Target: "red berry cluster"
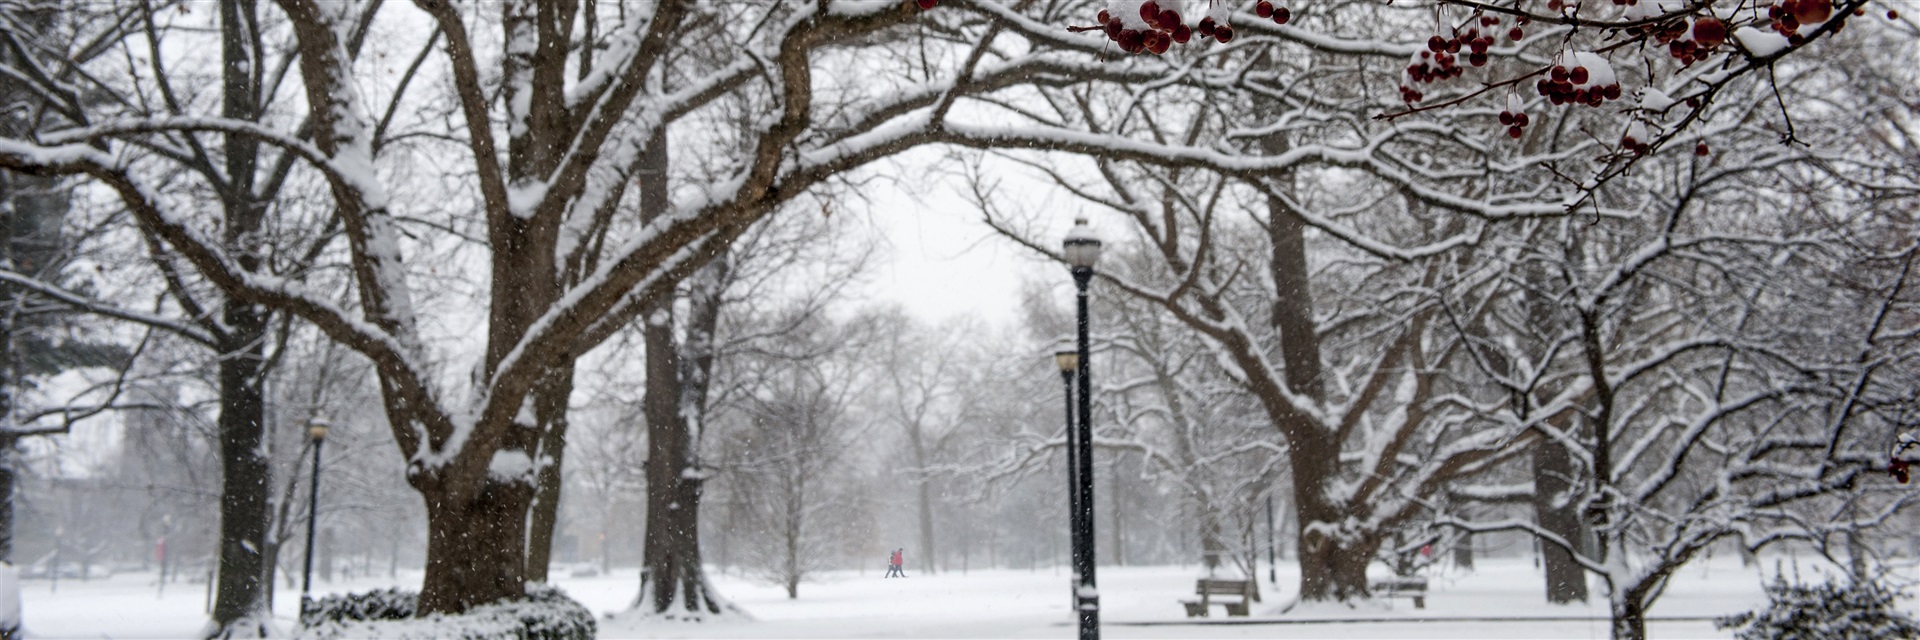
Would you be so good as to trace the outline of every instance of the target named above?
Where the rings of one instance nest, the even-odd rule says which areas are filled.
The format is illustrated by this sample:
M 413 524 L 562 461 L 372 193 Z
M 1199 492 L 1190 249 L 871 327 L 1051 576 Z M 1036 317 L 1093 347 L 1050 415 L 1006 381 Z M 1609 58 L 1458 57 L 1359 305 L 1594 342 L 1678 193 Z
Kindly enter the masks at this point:
M 1140 4 L 1138 10 L 1139 22 L 1134 22 L 1129 15 L 1102 9 L 1097 16 L 1099 27 L 1112 42 L 1128 53 L 1164 54 L 1174 43 L 1186 43 L 1197 33 L 1204 37 L 1210 37 L 1224 43 L 1233 39 L 1233 30 L 1229 27 L 1216 25 L 1211 17 L 1203 19 L 1197 27 L 1189 27 L 1176 9 L 1161 7 L 1157 2 L 1149 1 Z
M 1195 28 L 1195 33 L 1203 37 L 1210 37 L 1221 43 L 1226 43 L 1232 40 L 1234 36 L 1234 31 L 1231 26 L 1216 23 L 1212 17 L 1206 17 L 1201 20 Z
M 1277 25 L 1285 25 L 1291 20 L 1291 12 L 1286 6 L 1277 6 L 1268 0 L 1260 0 L 1255 7 L 1256 16 L 1273 20 Z
M 1502 125 L 1507 126 L 1507 135 L 1511 138 L 1517 139 L 1521 137 L 1529 123 L 1529 118 L 1523 109 L 1523 105 L 1517 94 L 1509 93 L 1508 108 L 1499 113 L 1499 121 Z
M 1802 25 L 1815 25 L 1823 23 L 1832 15 L 1833 5 L 1831 0 L 1782 0 L 1784 1 L 1769 8 L 1768 12 L 1772 28 L 1778 33 L 1791 37 L 1795 36 Z
M 1896 457 L 1891 459 L 1888 470 L 1891 476 L 1901 484 L 1907 484 L 1910 480 L 1910 463 L 1903 459 Z
M 1651 137 L 1643 122 L 1634 119 L 1621 139 L 1621 148 L 1635 155 L 1645 155 L 1651 151 Z
M 1561 60 L 1550 69 L 1548 77 L 1536 82 L 1536 88 L 1540 95 L 1547 97 L 1556 105 L 1569 103 L 1598 107 L 1606 101 L 1620 99 L 1621 90 L 1610 64 L 1599 55 L 1587 52 L 1573 52 L 1562 56 Z
M 1695 19 L 1674 20 L 1652 28 L 1652 34 L 1659 43 L 1667 45 L 1670 55 L 1687 65 L 1703 60 L 1714 49 L 1726 41 L 1729 33 L 1728 26 L 1719 18 L 1708 16 Z
M 1437 34 L 1429 42 L 1429 48 L 1414 55 L 1405 71 L 1402 82 L 1399 88 L 1403 101 L 1411 104 L 1420 101 L 1424 97 L 1423 93 L 1413 87 L 1414 84 L 1439 82 L 1462 75 L 1465 69 L 1457 65 L 1457 57 L 1447 49 L 1451 47 L 1456 52 L 1460 46 L 1456 42 L 1450 45 Z
M 1452 42 L 1469 49 L 1468 59 L 1471 66 L 1477 67 L 1484 66 L 1489 60 L 1488 50 L 1494 42 L 1500 22 L 1498 17 L 1477 15 L 1469 21 L 1467 29 L 1463 32 L 1457 32 Z M 1430 39 L 1429 47 L 1433 46 Z M 1484 33 L 1481 28 L 1487 28 Z M 1452 50 L 1457 52 L 1457 47 Z M 1518 31 L 1517 26 L 1514 31 Z

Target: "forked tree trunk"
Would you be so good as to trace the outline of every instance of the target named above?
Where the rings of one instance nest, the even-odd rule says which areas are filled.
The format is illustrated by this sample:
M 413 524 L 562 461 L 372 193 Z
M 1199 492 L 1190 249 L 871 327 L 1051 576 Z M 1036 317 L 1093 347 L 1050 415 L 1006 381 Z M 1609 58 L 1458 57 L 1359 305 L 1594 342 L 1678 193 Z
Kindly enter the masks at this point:
M 557 522 L 563 482 L 562 471 L 568 427 L 568 400 L 573 389 L 574 372 L 570 367 L 553 370 L 535 394 L 535 415 L 545 430 L 534 459 L 538 461 L 535 492 L 530 517 L 529 545 L 527 551 L 527 580 L 535 582 L 548 582 L 553 538 Z
M 525 481 L 499 481 L 488 477 L 470 498 L 464 499 L 439 486 L 427 485 L 420 490 L 428 506 L 427 564 L 418 607 L 424 612 L 460 613 L 478 605 L 525 597 L 525 555 L 527 515 L 534 489 Z
M 633 608 L 667 617 L 692 616 L 722 613 L 723 605 L 712 595 L 703 570 L 699 534 L 700 505 L 705 474 L 698 466 L 698 436 L 712 364 L 711 338 L 717 325 L 719 293 L 715 288 L 725 259 L 717 259 L 698 277 L 716 280 L 704 287 L 695 285 L 685 327 L 686 344 L 676 340 L 672 299 L 657 304 L 643 314 L 646 361 L 646 388 L 642 404 L 648 431 L 646 526 L 640 589 Z M 649 142 L 638 172 L 642 220 L 650 220 L 664 213 L 668 202 L 668 141 L 660 131 Z
M 646 536 L 644 546 L 640 593 L 633 606 L 662 615 L 720 613 L 719 604 L 710 597 L 702 568 L 698 534 L 702 479 L 698 473 L 688 473 L 694 444 L 681 408 L 682 390 L 679 381 L 678 353 L 669 310 L 663 305 L 651 313 L 645 329 L 647 386 L 643 402 L 648 431 Z

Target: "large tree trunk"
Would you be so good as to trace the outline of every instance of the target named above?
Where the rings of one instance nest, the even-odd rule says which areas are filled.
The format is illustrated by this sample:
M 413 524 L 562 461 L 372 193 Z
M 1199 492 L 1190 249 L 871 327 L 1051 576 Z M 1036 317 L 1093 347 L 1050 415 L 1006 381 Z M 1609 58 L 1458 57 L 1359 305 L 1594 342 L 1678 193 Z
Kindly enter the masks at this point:
M 1587 533 L 1578 508 L 1575 480 L 1578 472 L 1571 454 L 1561 442 L 1542 437 L 1533 446 L 1532 456 L 1535 490 L 1533 499 L 1537 521 L 1542 528 L 1570 543 L 1583 553 Z M 1542 540 L 1541 545 L 1545 574 L 1547 602 L 1561 604 L 1587 601 L 1586 569 L 1575 560 L 1573 552 L 1559 544 Z
M 517 479 L 497 480 L 490 476 L 467 498 L 447 489 L 454 483 L 428 484 L 420 489 L 428 508 L 427 564 L 418 607 L 421 612 L 461 613 L 477 605 L 525 597 L 525 555 L 527 515 L 534 491 L 532 485 Z
M 217 421 L 221 460 L 222 481 L 218 585 L 214 609 L 215 637 L 254 637 L 266 633 L 269 620 L 264 594 L 273 562 L 265 554 L 269 516 L 269 461 L 263 449 L 265 404 L 262 383 L 266 319 L 249 304 L 235 301 L 227 303 L 223 318 L 228 331 L 220 342 L 222 352 L 218 368 L 221 410 Z
M 268 634 L 271 614 L 267 595 L 274 567 L 267 540 L 270 511 L 270 462 L 265 449 L 265 378 L 268 312 L 253 303 L 228 299 L 222 309 L 222 333 L 218 336 L 220 412 L 217 422 L 222 465 L 221 532 L 213 635 L 217 637 L 253 637 Z M 258 142 L 249 136 L 229 135 L 224 139 L 226 171 L 230 183 L 221 198 L 226 222 L 223 240 L 242 268 L 253 272 L 262 266 L 260 229 L 265 212 L 253 193 Z M 222 0 L 220 7 L 223 67 L 223 117 L 250 121 L 257 118 L 259 62 L 255 45 L 256 8 L 250 0 Z
M 1304 437 L 1291 444 L 1292 455 L 1298 548 L 1297 556 L 1301 572 L 1300 597 L 1302 601 L 1344 601 L 1368 598 L 1366 568 L 1378 550 L 1380 539 L 1376 532 L 1355 531 L 1342 526 L 1354 513 L 1325 498 L 1326 480 L 1332 478 L 1337 459 L 1325 452 L 1334 451 L 1331 444 Z M 1304 432 L 1317 435 L 1322 432 L 1310 430 Z

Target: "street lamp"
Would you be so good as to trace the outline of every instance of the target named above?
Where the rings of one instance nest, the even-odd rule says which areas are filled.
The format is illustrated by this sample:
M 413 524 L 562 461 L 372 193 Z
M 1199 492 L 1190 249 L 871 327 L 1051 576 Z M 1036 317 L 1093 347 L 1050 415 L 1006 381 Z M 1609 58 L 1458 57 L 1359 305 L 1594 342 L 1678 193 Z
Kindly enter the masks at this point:
M 1073 576 L 1070 584 L 1079 585 L 1080 551 L 1077 534 L 1080 529 L 1082 513 L 1080 509 L 1078 490 L 1078 468 L 1076 451 L 1075 410 L 1073 382 L 1080 361 L 1078 348 L 1070 338 L 1064 338 L 1054 353 L 1055 362 L 1059 369 L 1063 385 L 1063 395 L 1065 407 L 1065 428 L 1064 433 L 1066 457 L 1067 489 L 1069 504 L 1071 563 Z M 1071 606 L 1077 610 L 1079 601 L 1076 593 L 1071 601 Z
M 308 422 L 307 434 L 312 444 L 313 456 L 310 483 L 308 526 L 301 594 L 301 619 L 304 624 L 311 601 L 310 594 L 317 520 L 317 492 L 320 469 L 322 446 L 328 433 L 329 425 L 325 417 L 316 417 Z
M 1079 517 L 1073 524 L 1079 582 L 1074 591 L 1079 617 L 1079 640 L 1099 640 L 1099 603 L 1095 577 L 1095 551 L 1093 531 L 1093 508 L 1094 504 L 1092 471 L 1088 287 L 1101 252 L 1102 243 L 1089 227 L 1084 217 L 1078 217 L 1063 241 L 1062 252 L 1076 286 L 1077 312 L 1077 349 L 1076 364 L 1078 383 L 1077 455 L 1079 463 L 1077 487 Z

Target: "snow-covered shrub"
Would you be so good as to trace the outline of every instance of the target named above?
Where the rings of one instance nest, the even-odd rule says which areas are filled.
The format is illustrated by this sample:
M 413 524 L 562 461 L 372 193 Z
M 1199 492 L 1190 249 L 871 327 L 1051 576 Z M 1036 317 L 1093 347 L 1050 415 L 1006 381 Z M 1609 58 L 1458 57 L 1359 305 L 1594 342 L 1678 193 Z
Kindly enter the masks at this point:
M 1764 608 L 1719 619 L 1715 623 L 1722 629 L 1734 629 L 1736 638 L 1743 640 L 1820 640 L 1836 638 L 1920 638 L 1920 624 L 1896 608 L 1894 600 L 1901 593 L 1874 580 L 1840 582 L 1832 580 L 1811 584 L 1787 580 L 1785 576 L 1776 574 L 1774 580 L 1765 587 L 1770 603 Z
M 590 611 L 557 588 L 544 585 L 528 585 L 528 599 L 499 602 L 475 607 L 460 615 L 434 615 L 415 617 L 416 593 L 394 589 L 323 598 L 312 606 L 298 637 L 307 640 L 363 639 L 396 640 L 588 640 L 596 636 L 596 621 Z
M 312 602 L 302 614 L 301 623 L 303 627 L 312 627 L 324 623 L 341 623 L 361 621 L 400 620 L 414 617 L 418 593 L 394 588 L 388 588 L 364 593 L 327 595 Z

